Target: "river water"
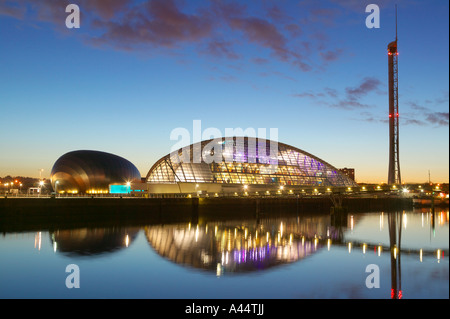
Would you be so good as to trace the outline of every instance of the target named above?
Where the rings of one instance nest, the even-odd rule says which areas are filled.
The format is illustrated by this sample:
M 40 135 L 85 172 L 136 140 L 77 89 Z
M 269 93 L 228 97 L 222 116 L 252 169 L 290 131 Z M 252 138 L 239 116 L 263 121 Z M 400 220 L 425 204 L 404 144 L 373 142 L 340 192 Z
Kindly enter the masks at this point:
M 216 222 L 176 223 L 161 225 L 139 225 L 131 227 L 79 228 L 7 233 L 0 234 L 0 298 L 140 298 L 163 299 L 398 299 L 449 299 L 449 210 L 415 209 L 406 211 L 355 213 L 332 217 L 328 214 L 302 214 L 278 218 L 264 217 L 258 220 L 233 220 Z

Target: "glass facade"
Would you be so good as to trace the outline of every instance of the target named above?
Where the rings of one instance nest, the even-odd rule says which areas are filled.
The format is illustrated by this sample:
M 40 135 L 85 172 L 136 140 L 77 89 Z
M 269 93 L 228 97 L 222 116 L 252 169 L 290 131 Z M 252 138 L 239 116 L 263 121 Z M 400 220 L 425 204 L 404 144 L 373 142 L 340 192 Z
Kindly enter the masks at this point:
M 268 140 L 242 137 L 216 139 L 200 142 L 181 149 L 162 158 L 151 168 L 146 178 L 148 183 L 157 184 L 199 183 L 238 184 L 247 185 L 280 185 L 303 186 L 330 186 L 351 187 L 358 186 L 355 182 L 324 161 L 299 149 L 280 143 Z

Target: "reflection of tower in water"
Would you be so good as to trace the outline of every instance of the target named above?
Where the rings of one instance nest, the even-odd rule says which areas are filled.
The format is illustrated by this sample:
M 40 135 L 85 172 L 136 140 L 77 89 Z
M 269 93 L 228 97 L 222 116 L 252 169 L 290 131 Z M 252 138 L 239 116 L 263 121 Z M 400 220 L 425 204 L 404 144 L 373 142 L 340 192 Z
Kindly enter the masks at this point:
M 393 212 L 389 213 L 388 212 L 389 231 L 390 246 L 391 260 L 391 299 L 401 299 L 403 294 L 401 287 L 401 242 L 402 222 L 403 214 L 398 212 Z

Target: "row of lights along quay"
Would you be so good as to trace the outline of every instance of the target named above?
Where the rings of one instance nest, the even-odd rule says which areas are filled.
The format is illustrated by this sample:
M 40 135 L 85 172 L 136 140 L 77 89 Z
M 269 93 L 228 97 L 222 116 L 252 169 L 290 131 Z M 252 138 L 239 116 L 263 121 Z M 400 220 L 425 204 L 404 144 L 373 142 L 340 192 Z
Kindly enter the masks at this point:
M 448 184 L 432 185 L 405 185 L 395 187 L 386 185 L 368 185 L 350 188 L 325 188 L 321 187 L 296 189 L 285 187 L 258 193 L 252 190 L 255 185 L 249 185 L 245 191 L 230 193 L 217 193 L 161 194 L 137 193 L 131 192 L 127 194 L 72 194 L 64 193 L 52 194 L 48 183 L 43 183 L 43 195 L 9 194 L 0 197 L 0 231 L 28 228 L 45 227 L 56 222 L 68 225 L 75 223 L 83 223 L 87 220 L 98 222 L 102 225 L 111 220 L 111 209 L 114 216 L 113 220 L 127 223 L 133 220 L 149 223 L 165 223 L 185 221 L 194 222 L 219 219 L 242 218 L 258 219 L 263 217 L 295 214 L 322 213 L 330 214 L 336 218 L 344 218 L 349 212 L 392 211 L 410 210 L 414 207 L 421 209 L 430 209 L 434 213 L 440 207 L 448 207 Z M 428 202 L 422 194 L 433 194 L 438 197 Z
M 258 185 L 243 185 L 241 191 L 213 193 L 203 192 L 201 183 L 195 184 L 196 192 L 181 194 L 164 194 L 164 196 L 149 193 L 145 191 L 145 183 L 140 183 L 139 184 L 128 182 L 124 184 L 129 187 L 129 191 L 119 194 L 109 193 L 108 191 L 91 189 L 84 194 L 76 191 L 72 192 L 67 192 L 63 191 L 57 192 L 58 197 L 83 197 L 87 196 L 104 197 L 163 197 L 167 198 L 174 197 L 186 197 L 190 198 L 195 197 L 218 197 L 241 196 L 290 196 L 294 195 L 307 196 L 324 196 L 334 194 L 338 194 L 358 196 L 400 196 L 412 198 L 423 196 L 432 196 L 444 198 L 449 198 L 449 183 L 431 183 L 392 185 L 382 183 L 378 184 L 366 183 L 359 184 L 359 187 L 319 187 L 276 185 L 267 190 L 260 191 Z M 17 179 L 9 178 L 5 178 L 0 181 L 0 193 L 9 198 L 22 197 L 35 197 L 40 194 L 42 198 L 49 197 L 55 193 L 48 179 L 40 180 L 28 179 L 24 181 Z M 139 193 L 133 190 L 139 187 Z

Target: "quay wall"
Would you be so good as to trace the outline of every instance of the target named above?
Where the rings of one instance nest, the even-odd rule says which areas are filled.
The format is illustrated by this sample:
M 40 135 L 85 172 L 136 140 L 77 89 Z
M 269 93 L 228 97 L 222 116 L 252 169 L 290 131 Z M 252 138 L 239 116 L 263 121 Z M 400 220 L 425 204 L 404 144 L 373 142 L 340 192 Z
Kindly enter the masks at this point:
M 156 224 L 207 221 L 249 218 L 274 217 L 305 213 L 328 213 L 333 212 L 333 204 L 330 198 L 321 197 L 299 198 L 155 198 L 95 198 L 0 198 L 0 232 L 11 231 L 24 231 L 38 229 L 54 229 L 64 227 L 87 227 L 97 225 L 107 226 L 121 225 Z M 412 208 L 412 200 L 405 198 L 344 198 L 341 205 L 347 212 L 381 211 L 398 210 Z

